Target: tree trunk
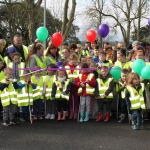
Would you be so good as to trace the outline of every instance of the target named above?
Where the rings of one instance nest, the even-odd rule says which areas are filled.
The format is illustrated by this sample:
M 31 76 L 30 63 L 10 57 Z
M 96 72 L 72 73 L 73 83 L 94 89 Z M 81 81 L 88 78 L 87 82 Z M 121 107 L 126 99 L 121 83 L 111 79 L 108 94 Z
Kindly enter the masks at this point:
M 74 21 L 75 10 L 76 6 L 76 0 L 72 0 L 72 6 L 70 15 L 69 19 L 67 19 L 68 13 L 68 8 L 69 0 L 67 0 L 65 1 L 64 12 L 64 16 L 63 20 L 62 31 L 61 31 L 63 35 L 64 41 L 66 40 L 70 29 L 73 21 Z
M 138 21 L 137 34 L 137 41 L 140 41 L 140 29 L 141 15 L 141 0 L 139 0 L 138 13 Z

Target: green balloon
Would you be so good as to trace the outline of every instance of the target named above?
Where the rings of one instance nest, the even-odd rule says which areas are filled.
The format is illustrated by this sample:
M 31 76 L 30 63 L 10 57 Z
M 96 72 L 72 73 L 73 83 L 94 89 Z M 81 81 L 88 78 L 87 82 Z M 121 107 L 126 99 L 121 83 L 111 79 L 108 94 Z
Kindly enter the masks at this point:
M 142 69 L 141 73 L 141 77 L 144 79 L 150 79 L 150 66 L 146 66 Z
M 43 42 L 47 39 L 48 35 L 48 30 L 44 27 L 39 27 L 36 32 L 36 35 L 39 41 Z
M 110 73 L 114 79 L 119 80 L 121 77 L 121 68 L 119 66 L 115 66 L 111 68 Z
M 142 70 L 146 65 L 145 61 L 142 59 L 138 59 L 133 62 L 133 67 L 132 67 L 134 71 L 135 72 L 140 75 L 141 75 L 141 72 Z

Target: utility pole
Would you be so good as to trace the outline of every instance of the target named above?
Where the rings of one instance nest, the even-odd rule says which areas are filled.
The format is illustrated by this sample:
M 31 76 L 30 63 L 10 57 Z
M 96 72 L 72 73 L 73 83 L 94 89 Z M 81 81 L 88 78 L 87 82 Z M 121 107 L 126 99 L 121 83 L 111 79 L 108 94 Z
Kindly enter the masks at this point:
M 44 26 L 46 29 L 46 0 L 44 0 Z M 46 50 L 46 40 L 44 43 L 44 50 Z

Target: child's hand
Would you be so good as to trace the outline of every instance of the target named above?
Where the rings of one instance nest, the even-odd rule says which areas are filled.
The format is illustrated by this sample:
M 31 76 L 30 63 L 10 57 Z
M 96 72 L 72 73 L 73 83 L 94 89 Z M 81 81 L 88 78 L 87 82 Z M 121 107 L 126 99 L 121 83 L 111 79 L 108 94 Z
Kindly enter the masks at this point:
M 81 83 L 80 84 L 81 87 L 85 87 L 84 83 L 83 82 Z
M 9 85 L 10 81 L 6 80 L 5 84 Z
M 100 99 L 101 98 L 100 95 L 95 99 Z
M 106 98 L 108 96 L 104 94 L 104 98 Z
M 86 83 L 88 83 L 89 82 L 88 78 L 85 82 Z

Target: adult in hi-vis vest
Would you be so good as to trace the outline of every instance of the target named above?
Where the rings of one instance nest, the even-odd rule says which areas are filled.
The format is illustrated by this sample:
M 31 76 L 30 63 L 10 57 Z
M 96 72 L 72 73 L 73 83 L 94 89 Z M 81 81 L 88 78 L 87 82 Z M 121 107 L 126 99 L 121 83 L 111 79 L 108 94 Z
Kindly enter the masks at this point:
M 46 59 L 46 64 L 47 66 L 51 64 L 56 64 L 56 62 L 61 62 L 61 57 L 59 53 L 59 48 L 56 47 L 52 44 L 50 44 L 45 55 Z
M 78 87 L 75 85 L 73 85 L 73 86 L 70 93 L 69 104 L 70 114 L 69 119 L 77 119 L 79 106 L 79 101 L 77 91 L 78 93 Z M 75 77 L 76 79 L 79 75 L 79 69 L 78 71 L 79 67 L 77 62 L 78 60 L 78 56 L 74 53 L 70 55 L 69 61 L 65 67 L 67 69 L 66 71 L 69 79 L 73 82 L 75 81 Z
M 28 48 L 24 45 L 23 44 L 22 37 L 19 35 L 15 35 L 13 39 L 13 45 L 11 45 L 7 48 L 12 47 L 13 47 L 17 50 L 15 51 L 19 53 L 21 57 L 23 62 L 25 62 L 26 58 L 28 54 Z
M 5 68 L 4 71 L 5 79 L 2 80 L 0 86 L 0 91 L 1 101 L 3 109 L 3 124 L 4 126 L 8 126 L 12 124 L 18 124 L 18 123 L 15 119 L 15 114 L 17 111 L 17 95 L 16 91 L 19 87 L 16 81 L 12 81 L 12 77 L 13 73 L 11 68 Z
M 104 121 L 104 122 L 108 122 L 110 120 L 111 104 L 113 100 L 113 92 L 112 94 L 114 86 L 113 79 L 109 73 L 109 68 L 105 66 L 101 68 L 101 73 L 99 77 L 98 79 L 97 77 L 97 83 L 95 92 L 97 93 L 95 95 L 97 99 L 98 107 L 99 108 L 98 111 L 99 111 L 98 116 L 96 120 L 96 121 L 100 121 L 104 118 L 103 117 L 104 103 L 106 106 L 106 117 Z
M 77 79 L 76 78 L 75 85 L 79 87 L 78 92 L 79 97 L 80 95 L 80 122 L 86 121 L 85 122 L 89 120 L 90 104 L 91 98 L 94 94 L 96 83 L 96 81 L 93 73 L 90 73 L 89 70 L 82 70 L 81 73 Z M 90 68 L 89 67 L 87 63 L 83 63 L 81 67 L 81 68 L 86 69 Z
M 143 113 L 144 112 L 142 111 L 146 109 L 145 102 L 146 104 L 146 100 L 145 87 L 143 83 L 140 83 L 140 79 L 139 75 L 133 72 L 129 74 L 128 79 L 128 85 L 126 89 L 125 95 L 125 99 L 127 104 L 127 106 L 132 112 L 132 129 L 136 130 L 137 129 L 141 129 L 145 128 L 142 124 L 143 119 L 142 117 Z
M 40 43 L 34 43 L 34 46 L 32 47 L 33 49 L 32 48 L 33 54 L 31 55 L 32 54 L 28 55 L 27 59 L 28 58 L 30 66 L 30 68 L 33 68 L 37 66 L 41 68 L 46 68 L 46 60 L 44 56 L 44 48 L 42 44 Z

